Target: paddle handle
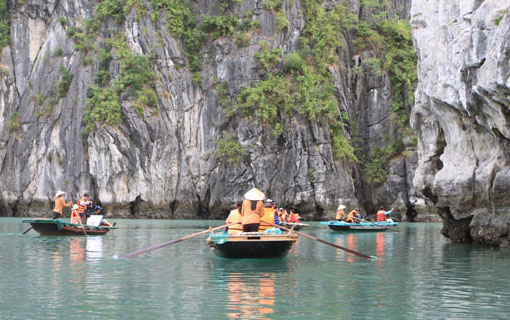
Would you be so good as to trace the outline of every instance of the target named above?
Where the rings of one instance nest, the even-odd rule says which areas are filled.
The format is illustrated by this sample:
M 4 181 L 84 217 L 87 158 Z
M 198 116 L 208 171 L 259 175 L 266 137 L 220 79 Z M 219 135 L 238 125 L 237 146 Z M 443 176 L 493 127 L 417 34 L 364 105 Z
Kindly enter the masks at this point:
M 369 256 L 359 252 L 340 246 L 333 243 L 329 242 L 326 241 L 313 236 L 308 235 L 294 230 L 292 230 L 295 233 L 306 238 L 308 238 L 322 243 L 336 248 L 347 252 L 354 255 L 368 259 L 374 258 L 371 256 Z M 291 230 L 291 229 L 281 226 L 277 226 L 290 232 Z
M 118 258 L 125 259 L 126 259 L 134 257 L 138 255 L 146 253 L 157 249 L 187 240 L 210 232 L 219 229 L 232 225 L 237 223 L 230 223 L 224 225 L 209 229 L 193 234 L 177 239 L 162 243 L 146 248 L 142 249 L 129 253 L 123 255 Z

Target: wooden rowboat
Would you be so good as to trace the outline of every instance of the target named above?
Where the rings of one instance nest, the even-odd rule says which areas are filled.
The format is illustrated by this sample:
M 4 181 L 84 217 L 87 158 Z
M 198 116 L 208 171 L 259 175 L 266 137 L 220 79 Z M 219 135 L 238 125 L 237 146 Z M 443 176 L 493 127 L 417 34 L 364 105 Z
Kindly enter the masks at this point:
M 371 222 L 367 221 L 356 223 L 349 223 L 344 221 L 332 220 L 333 221 L 321 222 L 321 224 L 329 226 L 329 228 L 335 231 L 352 231 L 375 232 L 380 232 L 385 231 L 390 228 L 398 225 L 398 223 L 392 221 L 380 222 Z
M 245 232 L 234 235 L 224 234 L 211 234 L 207 240 L 209 246 L 217 256 L 236 259 L 243 258 L 278 258 L 286 256 L 293 244 L 298 240 L 299 236 L 293 233 L 279 234 L 260 232 Z
M 112 229 L 116 229 L 119 227 L 109 226 L 98 226 L 84 225 L 83 227 L 79 224 L 67 222 L 63 220 L 58 219 L 54 220 L 50 219 L 26 219 L 21 221 L 24 223 L 30 223 L 33 229 L 38 232 L 42 235 L 57 236 L 82 236 L 86 234 L 89 235 L 102 235 L 108 233 Z
M 309 226 L 308 224 L 300 223 L 295 223 L 281 222 L 280 225 L 290 229 L 293 228 L 293 230 L 299 231 L 301 229 Z

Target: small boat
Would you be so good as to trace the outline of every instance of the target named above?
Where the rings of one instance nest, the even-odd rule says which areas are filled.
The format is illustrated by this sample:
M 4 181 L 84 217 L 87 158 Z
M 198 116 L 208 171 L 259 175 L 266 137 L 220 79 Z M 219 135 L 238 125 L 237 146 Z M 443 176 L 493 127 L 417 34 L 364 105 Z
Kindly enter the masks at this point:
M 293 228 L 293 230 L 299 231 L 301 229 L 309 226 L 308 224 L 300 223 L 294 223 L 284 222 L 280 222 L 280 225 L 290 229 Z
M 335 231 L 359 231 L 374 232 L 378 232 L 385 231 L 390 228 L 399 225 L 391 220 L 384 222 L 374 222 L 366 221 L 355 223 L 349 223 L 344 221 L 332 220 L 333 221 L 321 222 L 321 224 L 330 226 L 328 227 Z
M 119 227 L 109 226 L 102 226 L 84 225 L 83 228 L 80 224 L 72 223 L 58 219 L 55 220 L 51 219 L 26 219 L 21 221 L 24 223 L 30 223 L 33 229 L 38 232 L 42 235 L 57 236 L 82 236 L 86 234 L 89 235 L 100 235 L 108 233 L 112 229 L 116 229 Z
M 242 233 L 231 235 L 226 233 L 218 234 L 211 233 L 207 241 L 209 246 L 217 256 L 236 259 L 243 258 L 278 258 L 286 256 L 293 244 L 298 240 L 299 236 L 292 233 L 287 233 L 283 234 L 263 232 L 242 232 Z

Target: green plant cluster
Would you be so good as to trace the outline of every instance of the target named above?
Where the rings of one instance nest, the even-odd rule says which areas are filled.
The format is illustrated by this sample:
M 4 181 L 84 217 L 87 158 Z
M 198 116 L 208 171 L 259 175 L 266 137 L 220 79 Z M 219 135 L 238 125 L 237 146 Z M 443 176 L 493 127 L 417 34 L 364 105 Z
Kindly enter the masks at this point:
M 216 148 L 214 152 L 215 156 L 221 159 L 226 160 L 230 164 L 238 163 L 244 158 L 246 153 L 236 138 L 232 135 L 225 135 L 227 136 L 217 141 Z
M 499 12 L 498 11 L 498 15 L 494 20 L 494 24 L 498 27 L 501 21 L 505 16 L 505 15 L 510 14 L 510 10 L 504 10 Z
M 10 21 L 9 4 L 9 0 L 0 0 L 0 50 L 4 47 L 10 43 Z
M 17 112 L 15 112 L 11 117 L 9 121 L 9 127 L 13 130 L 17 130 L 19 128 L 20 124 L 19 113 Z
M 132 53 L 126 41 L 125 37 L 121 34 L 117 34 L 112 39 L 107 39 L 105 48 L 101 49 L 98 56 L 99 60 L 99 67 L 95 79 L 96 85 L 91 86 L 87 103 L 87 108 L 85 116 L 85 120 L 87 123 L 85 130 L 87 132 L 96 128 L 96 123 L 103 123 L 112 126 L 117 126 L 122 118 L 122 109 L 120 98 L 123 93 L 135 98 L 135 102 L 134 106 L 139 114 L 143 115 L 145 107 L 157 108 L 157 98 L 154 86 L 155 74 L 152 72 L 150 62 L 148 57 L 144 55 L 136 55 Z M 114 80 L 110 81 L 109 67 L 112 57 L 111 50 L 114 50 L 119 57 L 120 63 L 120 71 Z
M 364 170 L 365 180 L 369 183 L 379 184 L 385 182 L 387 179 L 387 174 L 390 160 L 397 156 L 401 155 L 404 149 L 402 144 L 400 141 L 396 141 L 385 148 L 376 148 L 370 151 L 369 160 L 364 163 Z
M 57 97 L 62 98 L 66 96 L 71 84 L 73 78 L 73 74 L 70 73 L 65 67 L 61 67 L 60 72 L 61 75 L 59 80 L 56 85 Z
M 289 27 L 289 22 L 287 18 L 285 10 L 283 10 L 283 5 L 285 1 L 286 0 L 266 0 L 263 5 L 263 7 L 267 10 L 272 11 L 275 15 L 275 28 L 279 31 Z
M 259 43 L 261 46 L 261 51 L 255 53 L 254 56 L 258 63 L 258 67 L 266 72 L 268 72 L 275 69 L 281 61 L 282 50 L 278 48 L 273 49 L 269 51 L 267 41 L 262 41 Z
M 232 109 L 228 111 L 228 115 L 232 115 L 237 112 L 241 117 L 250 117 L 254 114 L 258 123 L 272 127 L 274 136 L 280 136 L 283 131 L 283 125 L 280 120 L 283 113 L 290 114 L 294 109 L 293 99 L 289 84 L 285 77 L 278 75 L 269 74 L 266 80 L 256 82 L 251 86 L 245 87 L 237 97 L 237 102 Z

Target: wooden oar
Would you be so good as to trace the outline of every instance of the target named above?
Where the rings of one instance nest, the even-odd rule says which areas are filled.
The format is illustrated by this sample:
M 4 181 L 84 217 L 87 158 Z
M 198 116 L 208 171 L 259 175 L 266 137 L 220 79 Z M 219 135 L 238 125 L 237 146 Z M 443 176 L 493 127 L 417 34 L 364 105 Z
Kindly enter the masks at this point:
M 87 238 L 88 236 L 83 225 L 81 221 L 81 216 L 80 218 L 78 214 L 78 219 L 84 233 Z M 84 215 L 86 214 L 84 211 Z M 73 211 L 75 211 L 74 209 Z
M 31 227 L 22 233 L 23 235 L 27 233 L 34 228 L 32 227 Z
M 326 241 L 313 236 L 308 235 L 294 230 L 291 231 L 306 238 L 308 238 L 322 243 L 336 248 L 347 252 L 354 255 L 368 259 L 375 258 L 377 258 L 373 256 L 369 256 L 359 252 L 340 246 L 333 243 L 329 242 Z M 292 230 L 290 229 L 282 226 L 278 226 L 278 228 L 281 228 L 285 230 L 290 231 Z
M 157 249 L 177 243 L 196 237 L 210 232 L 219 229 L 232 225 L 237 223 L 230 223 L 224 225 L 213 228 L 210 228 L 206 230 L 196 233 L 177 239 L 162 243 L 143 249 L 138 250 L 130 253 L 125 254 L 119 257 L 119 258 L 124 259 L 131 258 L 135 256 L 149 252 Z

